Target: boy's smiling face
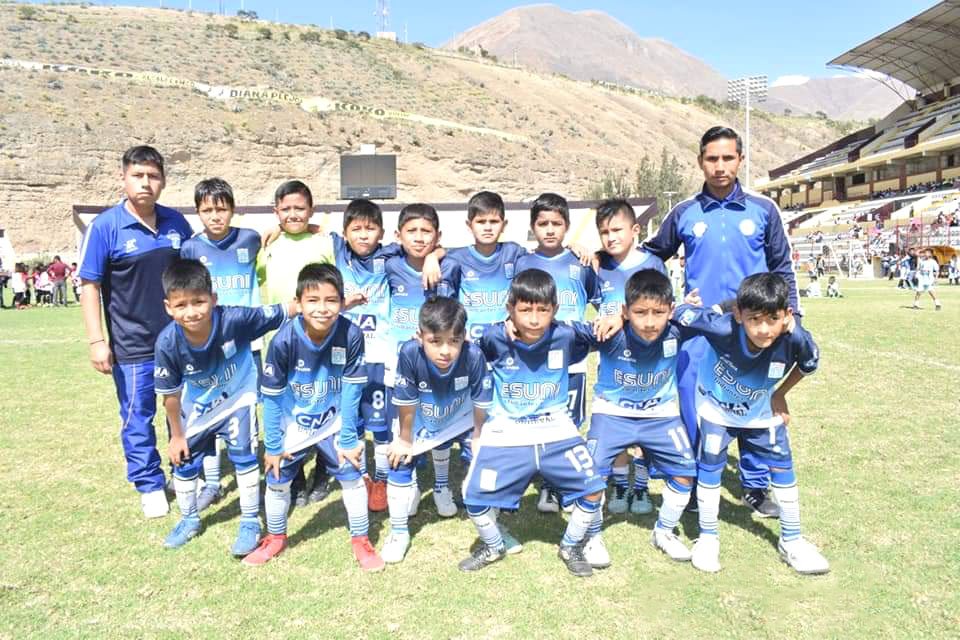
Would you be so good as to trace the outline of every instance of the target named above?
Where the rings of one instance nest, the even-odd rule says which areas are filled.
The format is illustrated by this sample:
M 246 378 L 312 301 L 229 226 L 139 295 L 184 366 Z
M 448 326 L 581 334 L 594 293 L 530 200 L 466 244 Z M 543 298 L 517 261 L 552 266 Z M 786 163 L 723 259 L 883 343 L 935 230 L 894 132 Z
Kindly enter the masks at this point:
M 320 285 L 304 290 L 298 300 L 298 310 L 302 315 L 305 327 L 309 336 L 313 339 L 325 337 L 336 321 L 343 305 L 343 301 L 336 287 L 328 283 L 321 283 Z
M 278 217 L 281 228 L 286 232 L 292 234 L 298 234 L 306 231 L 312 214 L 312 208 L 305 195 L 300 193 L 289 193 L 276 203 L 274 210 Z
M 174 290 L 165 295 L 164 304 L 166 311 L 189 337 L 208 335 L 212 324 L 212 314 L 217 301 L 216 295 L 205 291 Z

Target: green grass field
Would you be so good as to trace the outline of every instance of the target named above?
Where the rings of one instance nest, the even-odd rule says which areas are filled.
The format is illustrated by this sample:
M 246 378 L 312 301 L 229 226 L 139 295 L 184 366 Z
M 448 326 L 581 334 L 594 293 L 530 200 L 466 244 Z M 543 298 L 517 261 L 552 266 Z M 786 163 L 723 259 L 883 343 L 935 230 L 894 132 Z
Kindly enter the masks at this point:
M 204 514 L 205 533 L 179 551 L 165 551 L 160 544 L 178 516 L 145 522 L 134 490 L 125 481 L 112 381 L 88 366 L 79 310 L 42 309 L 0 314 L 0 637 L 350 637 L 357 638 L 478 637 L 625 638 L 632 637 L 923 638 L 960 637 L 960 425 L 958 419 L 960 288 L 940 286 L 945 311 L 908 310 L 909 296 L 884 283 L 845 283 L 845 299 L 808 301 L 805 322 L 822 348 L 821 370 L 793 392 L 791 434 L 800 483 L 804 531 L 832 561 L 832 573 L 819 577 L 796 576 L 776 555 L 777 522 L 752 520 L 741 503 L 734 465 L 727 468 L 721 505 L 722 573 L 705 576 L 687 564 L 675 564 L 648 544 L 655 516 L 608 517 L 605 538 L 615 564 L 586 581 L 571 577 L 554 554 L 565 523 L 561 517 L 537 514 L 531 489 L 520 513 L 503 517 L 525 545 L 524 552 L 474 575 L 459 574 L 456 565 L 477 538 L 466 516 L 439 521 L 428 492 L 411 524 L 414 542 L 405 562 L 377 575 L 362 575 L 352 560 L 339 491 L 322 503 L 294 511 L 290 521 L 291 547 L 273 563 L 251 571 L 228 555 L 240 512 L 231 472 L 229 497 Z M 371 536 L 379 546 L 390 527 L 384 513 L 372 518 Z M 696 516 L 685 515 L 681 533 L 690 540 L 697 535 Z M 659 482 L 651 487 L 658 505 Z

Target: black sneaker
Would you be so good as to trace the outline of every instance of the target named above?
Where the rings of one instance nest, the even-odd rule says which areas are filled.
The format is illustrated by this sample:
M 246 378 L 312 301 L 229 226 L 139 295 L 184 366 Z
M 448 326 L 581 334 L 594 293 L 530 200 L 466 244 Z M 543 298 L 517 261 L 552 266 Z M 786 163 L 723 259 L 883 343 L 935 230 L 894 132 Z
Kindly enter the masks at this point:
M 583 548 L 583 544 L 573 545 L 565 545 L 561 544 L 558 551 L 558 557 L 563 560 L 568 570 L 574 575 L 578 577 L 589 577 L 593 575 L 593 569 L 590 563 L 586 559 Z
M 698 503 L 696 487 L 695 484 L 690 493 L 690 497 L 687 505 L 684 510 L 685 512 L 694 513 L 698 513 Z
M 329 479 L 325 469 L 322 469 L 319 465 L 315 471 L 312 486 L 307 496 L 310 503 L 314 503 L 324 501 L 330 494 Z
M 764 518 L 777 518 L 780 514 L 780 508 L 774 501 L 770 499 L 768 491 L 761 489 L 754 489 L 745 492 L 742 497 L 743 504 L 749 507 L 757 517 Z
M 461 561 L 458 565 L 459 571 L 471 572 L 480 570 L 493 563 L 502 559 L 506 556 L 506 552 L 505 548 L 501 546 L 498 550 L 482 543 L 478 549 L 469 557 Z
M 292 500 L 291 505 L 292 507 L 301 508 L 307 506 L 308 502 L 308 493 L 306 487 L 306 482 L 304 473 L 302 467 L 294 478 L 291 485 Z

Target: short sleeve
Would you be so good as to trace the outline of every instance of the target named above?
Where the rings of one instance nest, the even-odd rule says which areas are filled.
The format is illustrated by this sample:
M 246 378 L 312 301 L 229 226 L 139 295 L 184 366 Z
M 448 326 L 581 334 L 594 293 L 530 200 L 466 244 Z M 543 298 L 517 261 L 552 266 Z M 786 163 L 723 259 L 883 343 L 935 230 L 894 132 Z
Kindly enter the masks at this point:
M 492 405 L 493 393 L 493 380 L 480 349 L 472 345 L 465 344 L 464 348 L 470 348 L 469 370 L 471 398 L 475 407 L 487 410 Z
M 411 359 L 408 348 L 401 348 L 398 358 L 394 388 L 392 396 L 392 404 L 399 406 L 411 406 L 417 404 L 419 400 L 419 391 L 417 385 L 417 377 L 415 364 Z
M 811 334 L 799 325 L 797 325 L 791 335 L 791 339 L 795 345 L 797 365 L 803 375 L 809 375 L 813 373 L 818 369 L 819 363 L 819 350 Z
M 346 362 L 343 371 L 343 381 L 358 384 L 366 384 L 367 378 L 365 363 L 365 345 L 362 332 L 354 325 L 350 324 L 348 328 L 347 337 L 347 353 Z
M 174 340 L 168 339 L 171 335 L 166 332 L 157 341 L 155 347 L 154 370 L 154 385 L 156 393 L 163 395 L 170 395 L 178 393 L 183 388 L 183 382 Z
M 100 283 L 106 272 L 109 256 L 110 243 L 109 236 L 103 224 L 96 224 L 96 218 L 88 227 L 82 244 L 79 270 L 81 279 Z
M 687 339 L 694 336 L 702 335 L 708 338 L 715 337 L 723 338 L 732 335 L 732 328 L 734 323 L 730 320 L 729 314 L 719 314 L 709 309 L 686 304 L 682 304 L 675 309 L 673 319 L 679 328 L 683 338 Z
M 285 392 L 288 373 L 288 362 L 290 345 L 288 335 L 278 336 L 270 342 L 262 369 L 261 382 L 261 391 L 264 395 L 273 396 L 280 396 Z
M 286 305 L 279 304 L 254 307 L 229 307 L 230 313 L 235 316 L 241 325 L 238 333 L 248 340 L 253 341 L 270 331 L 278 329 L 286 319 Z

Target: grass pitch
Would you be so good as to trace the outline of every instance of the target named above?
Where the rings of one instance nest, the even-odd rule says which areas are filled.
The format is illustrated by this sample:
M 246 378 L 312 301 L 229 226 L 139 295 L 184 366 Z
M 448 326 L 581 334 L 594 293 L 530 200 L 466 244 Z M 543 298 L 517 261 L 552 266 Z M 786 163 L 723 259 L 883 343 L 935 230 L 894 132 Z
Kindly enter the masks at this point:
M 203 535 L 178 551 L 165 551 L 160 544 L 177 519 L 176 508 L 163 520 L 144 521 L 136 495 L 125 481 L 112 381 L 89 367 L 79 310 L 42 309 L 0 314 L 0 637 L 273 637 L 468 638 L 785 637 L 954 638 L 960 635 L 960 444 L 957 391 L 960 380 L 960 288 L 940 286 L 944 311 L 907 309 L 912 297 L 883 282 L 848 282 L 844 299 L 805 301 L 805 323 L 822 347 L 821 370 L 791 393 L 791 436 L 799 477 L 804 531 L 832 561 L 832 573 L 821 577 L 797 576 L 776 557 L 777 522 L 753 520 L 740 502 L 735 464 L 726 468 L 721 506 L 722 573 L 710 576 L 671 561 L 648 544 L 655 515 L 606 517 L 605 538 L 615 564 L 585 581 L 570 576 L 554 554 L 565 520 L 537 513 L 532 489 L 518 514 L 503 516 L 526 550 L 475 575 L 461 575 L 455 567 L 477 538 L 467 517 L 439 520 L 427 490 L 418 515 L 410 521 L 414 540 L 406 561 L 377 575 L 362 575 L 352 559 L 338 490 L 322 503 L 294 511 L 290 521 L 291 546 L 280 558 L 257 570 L 244 567 L 228 555 L 240 514 L 231 471 L 228 497 L 203 515 Z M 384 513 L 372 517 L 371 538 L 379 545 L 390 528 Z M 688 542 L 697 535 L 696 517 L 686 514 L 680 532 Z M 454 481 L 458 483 L 463 467 L 453 462 Z M 421 472 L 421 485 L 428 488 L 433 478 Z M 659 482 L 650 487 L 658 505 Z

